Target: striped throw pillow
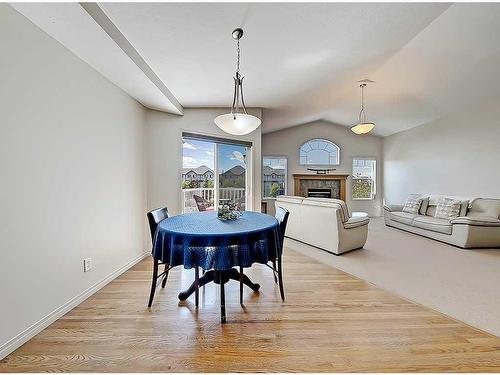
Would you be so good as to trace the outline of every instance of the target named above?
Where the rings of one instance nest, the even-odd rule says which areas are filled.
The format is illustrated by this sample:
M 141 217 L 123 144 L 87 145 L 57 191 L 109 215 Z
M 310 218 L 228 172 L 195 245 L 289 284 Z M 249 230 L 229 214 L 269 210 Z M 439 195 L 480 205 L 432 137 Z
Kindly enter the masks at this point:
M 409 195 L 406 201 L 402 211 L 407 213 L 416 214 L 417 214 L 419 210 L 422 203 L 422 198 L 419 197 L 421 196 L 414 194 L 410 194 L 412 195 Z
M 458 217 L 461 209 L 462 201 L 455 200 L 448 198 L 443 198 L 438 201 L 436 209 L 435 216 L 437 218 L 449 219 L 454 217 Z

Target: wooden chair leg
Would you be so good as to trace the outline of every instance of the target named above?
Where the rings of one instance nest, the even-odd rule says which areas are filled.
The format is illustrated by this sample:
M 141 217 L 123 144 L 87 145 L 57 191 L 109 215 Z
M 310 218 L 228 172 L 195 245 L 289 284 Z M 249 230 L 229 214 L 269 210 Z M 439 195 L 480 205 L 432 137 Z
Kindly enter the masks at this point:
M 277 275 L 276 277 L 276 272 L 273 271 L 273 275 L 275 283 L 277 284 L 278 282 Z M 276 261 L 274 258 L 272 261 L 273 268 L 274 270 L 278 269 L 276 267 Z
M 225 302 L 225 293 L 224 282 L 222 272 L 219 272 L 220 284 L 221 292 L 220 296 L 221 304 L 221 323 L 226 323 L 226 319 Z
M 161 283 L 162 288 L 165 288 L 166 283 L 168 278 L 169 268 L 169 264 L 165 264 L 165 275 L 162 281 L 162 285 Z
M 278 275 L 279 287 L 282 301 L 285 301 L 284 289 L 283 284 L 283 280 L 282 273 L 283 275 L 282 268 L 282 261 L 280 256 L 278 259 Z
M 240 275 L 240 305 L 243 306 L 243 275 L 244 275 L 243 271 L 243 267 L 241 266 L 239 267 Z
M 154 264 L 153 269 L 153 274 L 151 287 L 150 296 L 148 304 L 148 307 L 151 307 L 152 305 L 153 300 L 155 292 L 157 282 L 158 270 L 158 263 L 156 259 L 153 259 Z
M 199 268 L 197 265 L 195 268 L 195 281 L 196 285 L 195 294 L 195 306 L 198 307 L 199 303 Z

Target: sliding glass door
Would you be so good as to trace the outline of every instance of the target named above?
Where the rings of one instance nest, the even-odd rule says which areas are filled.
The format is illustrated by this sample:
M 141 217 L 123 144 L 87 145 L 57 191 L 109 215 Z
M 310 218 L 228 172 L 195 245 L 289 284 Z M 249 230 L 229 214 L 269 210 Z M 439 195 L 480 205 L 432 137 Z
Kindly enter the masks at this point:
M 240 210 L 245 210 L 248 206 L 247 202 L 249 178 L 248 157 L 250 150 L 249 145 L 235 141 L 203 136 L 189 135 L 183 134 L 183 161 L 181 181 L 181 191 L 182 213 L 216 210 L 220 204 L 232 203 Z
M 218 200 L 219 204 L 225 204 L 230 203 L 240 210 L 245 210 L 246 202 L 247 169 L 246 165 L 247 147 L 238 145 L 228 144 L 217 144 L 216 147 L 218 179 L 217 183 L 218 191 Z
M 215 185 L 215 163 L 214 159 L 215 151 L 215 143 L 193 139 L 183 139 L 183 160 L 181 180 L 181 191 L 182 213 L 196 212 L 202 210 L 213 210 L 215 206 L 214 183 Z

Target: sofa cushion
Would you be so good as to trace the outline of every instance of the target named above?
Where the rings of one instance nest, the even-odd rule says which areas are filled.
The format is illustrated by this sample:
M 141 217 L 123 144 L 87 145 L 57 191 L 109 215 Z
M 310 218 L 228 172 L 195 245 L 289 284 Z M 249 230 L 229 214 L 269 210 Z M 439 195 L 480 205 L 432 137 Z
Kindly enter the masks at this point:
M 419 194 L 410 194 L 406 200 L 402 211 L 406 213 L 415 214 L 417 214 L 419 211 L 422 203 L 422 199 Z
M 435 216 L 437 218 L 445 219 L 449 219 L 454 217 L 458 217 L 460 213 L 462 201 L 455 200 L 448 198 L 444 198 L 439 200 L 437 206 Z
M 412 224 L 413 220 L 418 215 L 404 212 L 391 212 L 390 215 L 391 220 L 393 220 L 397 222 L 405 224 L 410 225 Z
M 419 228 L 436 232 L 447 234 L 452 234 L 452 226 L 449 220 L 445 219 L 426 216 L 417 216 L 413 221 L 412 225 Z

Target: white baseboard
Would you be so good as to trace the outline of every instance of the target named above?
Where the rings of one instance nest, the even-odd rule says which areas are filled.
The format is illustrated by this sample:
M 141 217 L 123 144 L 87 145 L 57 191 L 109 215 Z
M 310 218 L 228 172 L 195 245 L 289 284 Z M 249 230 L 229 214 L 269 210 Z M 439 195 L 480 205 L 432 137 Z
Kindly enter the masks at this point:
M 141 254 L 120 268 L 116 270 L 98 282 L 50 313 L 28 328 L 16 336 L 0 346 L 0 360 L 2 359 L 22 345 L 58 319 L 103 287 L 146 257 L 150 255 L 150 252 L 146 252 Z

